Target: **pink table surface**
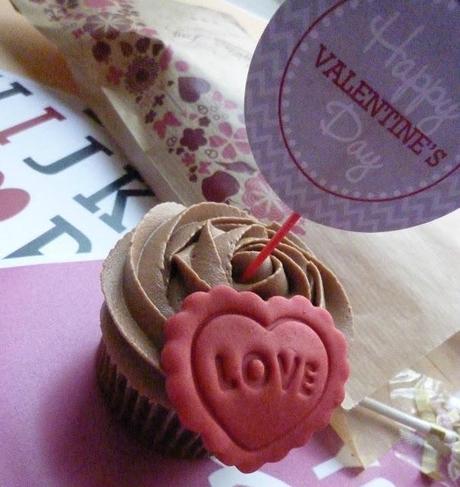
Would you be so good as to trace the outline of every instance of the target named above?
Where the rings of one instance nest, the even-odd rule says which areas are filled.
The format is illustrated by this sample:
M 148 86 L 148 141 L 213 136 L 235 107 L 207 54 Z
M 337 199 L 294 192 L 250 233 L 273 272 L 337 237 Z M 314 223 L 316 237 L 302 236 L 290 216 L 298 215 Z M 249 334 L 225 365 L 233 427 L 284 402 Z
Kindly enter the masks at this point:
M 0 269 L 0 391 L 0 487 L 44 486 L 48 487 L 133 486 L 200 486 L 295 487 L 315 485 L 326 486 L 363 486 L 382 487 L 426 485 L 430 482 L 423 479 L 416 469 L 390 452 L 375 466 L 366 470 L 339 468 L 320 479 L 313 468 L 336 456 L 342 442 L 330 428 L 318 434 L 305 447 L 292 451 L 282 462 L 267 465 L 258 473 L 243 477 L 233 468 L 224 468 L 211 460 L 183 461 L 163 458 L 139 445 L 109 414 L 96 386 L 94 368 L 95 353 L 100 337 L 98 314 L 102 299 L 99 287 L 100 261 L 93 261 Z

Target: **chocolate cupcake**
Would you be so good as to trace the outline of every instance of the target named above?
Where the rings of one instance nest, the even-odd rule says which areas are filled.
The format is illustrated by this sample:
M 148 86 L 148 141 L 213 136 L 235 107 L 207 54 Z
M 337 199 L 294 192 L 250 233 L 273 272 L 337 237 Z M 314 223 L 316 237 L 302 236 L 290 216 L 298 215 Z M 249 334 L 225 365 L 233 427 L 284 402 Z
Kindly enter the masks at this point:
M 102 336 L 97 365 L 99 384 L 112 410 L 141 438 L 162 453 L 188 458 L 201 456 L 207 453 L 196 421 L 189 421 L 193 414 L 183 403 L 177 408 L 177 389 L 172 383 L 168 384 L 161 358 L 166 339 L 177 340 L 184 319 L 193 321 L 193 309 L 199 313 L 200 302 L 215 306 L 252 306 L 256 315 L 260 307 L 265 317 L 269 311 L 261 308 L 286 309 L 285 315 L 293 314 L 310 325 L 324 319 L 327 324 L 311 325 L 325 345 L 315 346 L 327 371 L 317 372 L 318 364 L 306 359 L 301 365 L 310 368 L 302 387 L 305 400 L 315 408 L 328 396 L 327 414 L 316 420 L 317 430 L 329 419 L 331 411 L 343 398 L 343 385 L 349 372 L 345 364 L 345 342 L 337 329 L 349 336 L 353 327 L 349 302 L 341 284 L 330 270 L 313 256 L 300 239 L 293 236 L 284 239 L 249 282 L 242 282 L 241 274 L 275 232 L 276 226 L 266 226 L 240 210 L 223 204 L 203 203 L 186 208 L 176 203 L 164 203 L 153 208 L 133 231 L 120 240 L 104 262 L 102 274 L 102 285 L 105 301 L 101 311 Z M 276 358 L 265 363 L 254 356 L 246 365 L 254 387 L 272 386 L 276 378 L 275 363 L 287 370 L 301 363 L 277 352 Z M 168 373 L 175 374 L 175 347 L 172 343 L 164 360 Z M 262 456 L 254 460 L 240 462 L 246 472 L 260 466 Z M 288 449 L 284 447 L 275 449 L 267 458 L 273 461 L 285 455 Z M 216 444 L 209 440 L 209 427 L 205 442 L 216 454 Z M 316 373 L 318 392 L 309 385 Z M 330 336 L 339 343 L 338 348 L 327 344 Z M 228 464 L 233 458 L 223 451 L 221 457 Z M 302 436 L 305 440 L 311 433 L 311 428 Z M 300 445 L 297 437 L 291 447 Z M 248 449 L 257 443 L 250 439 Z M 244 453 L 244 440 L 238 448 Z M 165 335 L 165 326 L 171 328 Z M 265 389 L 264 402 L 268 397 Z

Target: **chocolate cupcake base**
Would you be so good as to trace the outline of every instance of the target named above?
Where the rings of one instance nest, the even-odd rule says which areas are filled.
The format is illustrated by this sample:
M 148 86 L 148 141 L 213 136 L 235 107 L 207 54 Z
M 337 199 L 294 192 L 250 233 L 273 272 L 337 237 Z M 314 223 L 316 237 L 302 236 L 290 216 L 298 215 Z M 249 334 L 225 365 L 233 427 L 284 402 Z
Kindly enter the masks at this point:
M 183 428 L 175 411 L 170 410 L 140 394 L 129 384 L 126 378 L 112 361 L 103 340 L 98 348 L 97 362 L 97 373 L 98 383 L 109 407 L 117 418 L 123 422 L 144 444 L 162 454 L 179 458 L 201 458 L 208 455 L 199 435 Z

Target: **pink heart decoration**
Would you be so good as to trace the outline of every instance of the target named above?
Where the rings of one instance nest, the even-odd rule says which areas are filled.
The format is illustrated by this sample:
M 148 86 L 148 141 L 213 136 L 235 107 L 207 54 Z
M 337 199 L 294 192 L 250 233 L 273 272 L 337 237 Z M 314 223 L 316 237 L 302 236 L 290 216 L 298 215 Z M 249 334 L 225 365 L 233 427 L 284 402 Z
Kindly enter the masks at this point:
M 12 217 L 21 212 L 28 204 L 30 200 L 30 195 L 25 191 L 21 189 L 15 188 L 9 188 L 5 189 L 0 189 L 0 221 L 2 221 Z M 0 171 L 0 184 L 1 186 L 4 180 L 4 175 Z
M 182 100 L 188 103 L 193 103 L 198 101 L 201 95 L 206 93 L 210 91 L 211 85 L 207 81 L 201 78 L 191 77 L 180 77 L 178 81 L 178 87 L 180 96 Z
M 165 134 L 166 136 L 167 127 L 170 126 L 176 127 L 181 125 L 181 123 L 172 112 L 166 112 L 162 119 L 157 121 L 153 124 L 153 128 L 160 138 L 164 140 Z
M 185 299 L 181 311 L 169 318 L 165 326 L 166 343 L 162 352 L 162 365 L 165 372 L 167 393 L 184 426 L 201 434 L 207 449 L 227 465 L 235 465 L 244 472 L 255 471 L 265 462 L 281 460 L 290 449 L 303 445 L 312 433 L 328 425 L 333 410 L 344 399 L 344 385 L 348 375 L 345 338 L 335 327 L 330 314 L 323 309 L 316 308 L 303 295 L 288 299 L 277 296 L 265 301 L 252 292 L 239 292 L 227 286 L 217 286 L 206 293 L 197 291 Z
M 207 201 L 223 202 L 238 192 L 240 188 L 240 185 L 237 179 L 233 176 L 223 171 L 217 171 L 210 176 L 203 179 L 202 184 L 202 191 L 203 195 Z
M 197 339 L 194 350 L 196 355 L 196 379 L 201 388 L 201 394 L 208 409 L 212 411 L 222 428 L 230 437 L 238 438 L 241 446 L 249 450 L 260 449 L 271 444 L 287 432 L 296 427 L 318 402 L 324 389 L 328 371 L 327 353 L 319 337 L 302 323 L 292 320 L 281 321 L 268 330 L 252 319 L 241 315 L 234 315 L 230 321 L 227 314 L 211 320 Z M 233 345 L 231 349 L 221 350 L 222 335 L 231 334 Z M 262 404 L 270 406 L 264 410 L 260 409 Z M 234 413 L 245 410 L 245 415 Z M 234 351 L 242 351 L 238 356 Z M 216 367 L 216 360 L 221 361 Z

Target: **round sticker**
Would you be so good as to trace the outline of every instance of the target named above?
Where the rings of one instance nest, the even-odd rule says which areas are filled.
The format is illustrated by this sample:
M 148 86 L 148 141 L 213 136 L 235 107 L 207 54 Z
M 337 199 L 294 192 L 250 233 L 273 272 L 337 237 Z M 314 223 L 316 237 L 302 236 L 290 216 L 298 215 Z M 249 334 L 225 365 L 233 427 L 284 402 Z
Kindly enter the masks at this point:
M 258 165 L 272 187 L 289 206 L 309 219 L 337 228 L 368 232 L 392 230 L 413 226 L 435 219 L 460 207 L 460 45 L 454 32 L 460 32 L 460 3 L 455 0 L 363 0 L 321 1 L 288 0 L 277 12 L 262 36 L 251 63 L 246 90 L 245 113 L 249 140 Z

